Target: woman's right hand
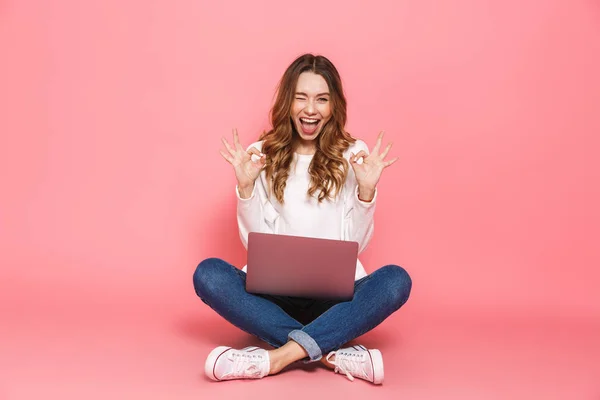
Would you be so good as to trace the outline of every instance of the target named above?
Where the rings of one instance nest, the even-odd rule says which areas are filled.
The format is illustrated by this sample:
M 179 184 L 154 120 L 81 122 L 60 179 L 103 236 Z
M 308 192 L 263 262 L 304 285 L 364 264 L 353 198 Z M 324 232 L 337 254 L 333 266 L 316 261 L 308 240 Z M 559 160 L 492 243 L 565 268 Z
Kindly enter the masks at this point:
M 253 146 L 246 151 L 240 143 L 237 129 L 233 129 L 233 148 L 224 137 L 221 139 L 227 150 L 227 151 L 220 150 L 220 154 L 233 166 L 238 183 L 238 187 L 242 190 L 247 190 L 253 188 L 255 182 L 266 163 L 266 156 Z M 253 154 L 260 158 L 255 161 L 251 160 Z

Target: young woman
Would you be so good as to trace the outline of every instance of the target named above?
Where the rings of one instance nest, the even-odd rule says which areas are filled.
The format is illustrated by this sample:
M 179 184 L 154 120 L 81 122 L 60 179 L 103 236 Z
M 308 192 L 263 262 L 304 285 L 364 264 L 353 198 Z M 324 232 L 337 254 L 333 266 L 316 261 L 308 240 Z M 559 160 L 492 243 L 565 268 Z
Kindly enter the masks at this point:
M 391 144 L 382 149 L 382 132 L 371 152 L 363 141 L 355 139 L 345 131 L 346 115 L 346 102 L 340 77 L 334 65 L 325 57 L 306 54 L 296 59 L 286 70 L 280 82 L 275 103 L 271 112 L 272 128 L 246 149 L 240 143 L 237 131 L 233 131 L 233 145 L 224 138 L 221 154 L 233 167 L 237 180 L 237 216 L 241 240 L 247 249 L 248 233 L 252 231 L 330 239 L 355 241 L 359 243 L 359 254 L 366 248 L 373 234 L 373 222 L 377 193 L 377 185 L 384 170 L 398 159 L 386 160 Z M 358 259 L 355 276 L 355 295 L 351 301 L 340 302 L 305 299 L 293 297 L 248 294 L 245 289 L 247 265 L 241 270 L 220 259 L 212 258 L 201 262 L 193 275 L 195 290 L 200 299 L 232 324 L 271 345 L 274 350 L 249 347 L 239 350 L 224 346 L 217 347 L 209 355 L 205 364 L 205 374 L 216 381 L 245 378 L 260 378 L 277 373 L 290 364 L 299 360 L 310 362 L 319 361 L 352 380 L 356 377 L 378 384 L 382 383 L 384 375 L 383 360 L 380 350 L 357 346 L 341 348 L 347 343 L 377 326 L 406 302 L 411 291 L 412 281 L 405 269 L 395 265 L 386 265 L 368 275 Z

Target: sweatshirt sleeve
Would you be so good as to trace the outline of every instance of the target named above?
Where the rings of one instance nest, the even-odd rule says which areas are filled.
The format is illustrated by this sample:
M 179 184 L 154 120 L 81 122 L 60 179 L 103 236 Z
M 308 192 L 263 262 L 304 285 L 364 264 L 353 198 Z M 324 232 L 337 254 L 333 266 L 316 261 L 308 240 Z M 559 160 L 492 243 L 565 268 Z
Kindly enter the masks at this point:
M 376 205 L 377 193 L 377 187 L 375 190 L 374 197 L 368 203 L 359 199 L 358 186 L 352 167 L 350 165 L 346 185 L 346 191 L 344 223 L 344 235 L 346 240 L 359 242 L 359 254 L 366 249 L 373 235 L 374 229 L 374 217 Z M 364 150 L 368 155 L 369 151 L 365 143 L 359 140 L 354 145 L 352 151 L 356 154 L 359 150 Z
M 235 189 L 237 198 L 237 219 L 240 238 L 245 248 L 248 249 L 248 235 L 250 232 L 275 233 L 275 224 L 278 217 L 278 213 L 270 202 L 267 193 L 265 186 L 265 174 L 263 171 L 255 182 L 253 190 L 251 195 L 247 200 L 240 197 L 239 189 L 237 184 Z M 260 150 L 259 146 L 253 145 L 256 147 Z

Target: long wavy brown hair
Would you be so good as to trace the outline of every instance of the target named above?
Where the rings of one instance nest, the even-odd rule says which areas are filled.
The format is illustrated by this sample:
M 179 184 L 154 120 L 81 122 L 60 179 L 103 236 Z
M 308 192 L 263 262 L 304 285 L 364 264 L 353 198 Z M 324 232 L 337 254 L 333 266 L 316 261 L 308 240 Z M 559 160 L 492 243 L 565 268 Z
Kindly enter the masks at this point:
M 357 140 L 344 130 L 347 118 L 347 105 L 340 76 L 334 65 L 325 56 L 305 54 L 296 59 L 287 69 L 279 82 L 275 101 L 270 113 L 272 129 L 262 134 L 259 140 L 264 140 L 262 151 L 266 156 L 266 176 L 272 192 L 280 203 L 284 204 L 284 192 L 291 165 L 293 160 L 294 142 L 299 136 L 292 119 L 291 112 L 298 79 L 301 73 L 309 71 L 322 76 L 329 87 L 332 116 L 322 128 L 317 139 L 316 150 L 309 167 L 310 181 L 308 195 L 313 197 L 316 193 L 319 202 L 337 196 L 342 188 L 348 173 L 349 165 L 343 156 L 344 151 Z

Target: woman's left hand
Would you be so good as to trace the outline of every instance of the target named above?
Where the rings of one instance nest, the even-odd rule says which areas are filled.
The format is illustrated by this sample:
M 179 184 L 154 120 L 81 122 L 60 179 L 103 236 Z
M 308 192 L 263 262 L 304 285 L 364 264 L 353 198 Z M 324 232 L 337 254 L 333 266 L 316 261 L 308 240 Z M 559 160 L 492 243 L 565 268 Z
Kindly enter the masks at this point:
M 379 135 L 371 153 L 367 154 L 363 149 L 355 155 L 351 152 L 350 160 L 350 164 L 353 168 L 360 192 L 374 192 L 383 170 L 391 165 L 398 160 L 398 157 L 392 159 L 388 161 L 384 160 L 393 145 L 389 143 L 381 154 L 379 153 L 382 143 L 384 132 L 382 131 Z M 363 159 L 362 163 L 356 162 L 361 158 Z

